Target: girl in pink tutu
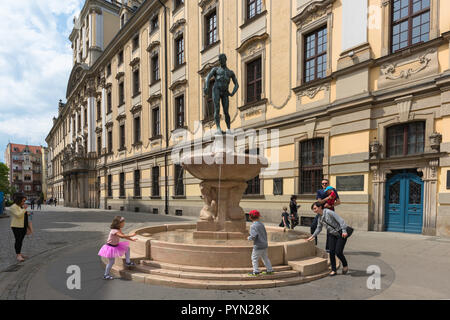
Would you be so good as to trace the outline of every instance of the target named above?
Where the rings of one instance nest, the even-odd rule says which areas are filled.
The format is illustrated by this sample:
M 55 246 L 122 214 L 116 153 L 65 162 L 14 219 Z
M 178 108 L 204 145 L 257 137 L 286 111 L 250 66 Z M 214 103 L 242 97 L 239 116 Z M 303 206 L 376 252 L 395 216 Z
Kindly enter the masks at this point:
M 115 279 L 110 275 L 110 271 L 115 261 L 115 258 L 122 256 L 125 254 L 126 258 L 126 266 L 130 267 L 136 265 L 130 261 L 130 253 L 129 242 L 120 242 L 120 238 L 126 239 L 132 241 L 137 241 L 131 237 L 137 236 L 135 233 L 128 235 L 123 234 L 121 230 L 125 224 L 125 219 L 120 216 L 116 216 L 113 220 L 111 226 L 111 230 L 106 244 L 102 246 L 98 254 L 99 256 L 110 259 L 106 267 L 105 272 L 103 279 L 108 280 Z

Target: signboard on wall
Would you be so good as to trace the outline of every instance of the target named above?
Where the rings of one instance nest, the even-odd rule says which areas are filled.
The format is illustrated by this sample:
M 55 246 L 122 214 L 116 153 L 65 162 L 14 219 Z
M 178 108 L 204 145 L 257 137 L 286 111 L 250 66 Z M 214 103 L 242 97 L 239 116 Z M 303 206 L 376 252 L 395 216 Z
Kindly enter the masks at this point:
M 336 177 L 336 188 L 338 192 L 343 191 L 364 191 L 364 175 L 356 175 L 352 176 L 340 176 Z

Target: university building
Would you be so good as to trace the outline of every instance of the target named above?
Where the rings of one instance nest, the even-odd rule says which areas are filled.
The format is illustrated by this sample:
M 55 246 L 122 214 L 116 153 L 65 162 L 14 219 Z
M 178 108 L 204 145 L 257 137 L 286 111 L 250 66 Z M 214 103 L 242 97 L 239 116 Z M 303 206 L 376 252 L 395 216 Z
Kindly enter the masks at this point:
M 11 143 L 8 143 L 5 153 L 5 162 L 9 169 L 9 183 L 14 187 L 16 192 L 21 192 L 29 199 L 39 199 L 43 190 L 42 187 L 42 146 L 34 146 Z
M 177 141 L 176 129 L 183 129 L 195 137 L 198 121 L 207 130 L 215 130 L 212 99 L 202 94 L 206 76 L 218 63 L 218 55 L 223 52 L 228 58 L 228 67 L 235 72 L 241 88 L 229 101 L 232 129 L 278 132 L 243 148 L 250 152 L 258 150 L 271 160 L 276 153 L 278 170 L 275 175 L 264 172 L 250 181 L 241 205 L 246 212 L 255 208 L 260 210 L 266 221 L 279 222 L 282 206 L 288 204 L 291 195 L 298 195 L 301 218 L 313 217 L 310 208 L 323 176 L 338 190 L 342 204 L 335 209 L 355 229 L 450 236 L 450 2 L 443 0 L 167 0 L 125 1 L 87 0 L 74 25 L 70 39 L 73 50 L 73 69 L 68 82 L 66 102 L 59 102 L 58 115 L 46 140 L 49 148 L 48 187 L 58 191 L 66 206 L 88 207 L 198 216 L 203 204 L 198 182 L 178 165 L 171 153 Z

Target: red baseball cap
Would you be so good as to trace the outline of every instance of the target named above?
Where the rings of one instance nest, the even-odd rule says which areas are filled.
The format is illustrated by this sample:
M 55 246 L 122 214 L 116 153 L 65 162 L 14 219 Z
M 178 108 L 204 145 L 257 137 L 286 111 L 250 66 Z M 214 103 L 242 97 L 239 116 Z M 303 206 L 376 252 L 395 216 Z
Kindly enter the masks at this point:
M 259 218 L 261 216 L 259 212 L 260 211 L 254 210 L 253 210 L 249 212 L 249 216 L 256 218 Z

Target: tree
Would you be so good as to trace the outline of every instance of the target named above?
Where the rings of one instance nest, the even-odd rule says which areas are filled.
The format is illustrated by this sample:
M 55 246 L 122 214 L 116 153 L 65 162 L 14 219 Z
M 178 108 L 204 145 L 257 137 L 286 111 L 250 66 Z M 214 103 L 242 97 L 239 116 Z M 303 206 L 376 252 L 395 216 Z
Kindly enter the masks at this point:
M 10 185 L 8 177 L 9 175 L 9 169 L 5 164 L 0 162 L 0 192 L 4 192 L 5 196 L 12 193 L 12 189 Z

